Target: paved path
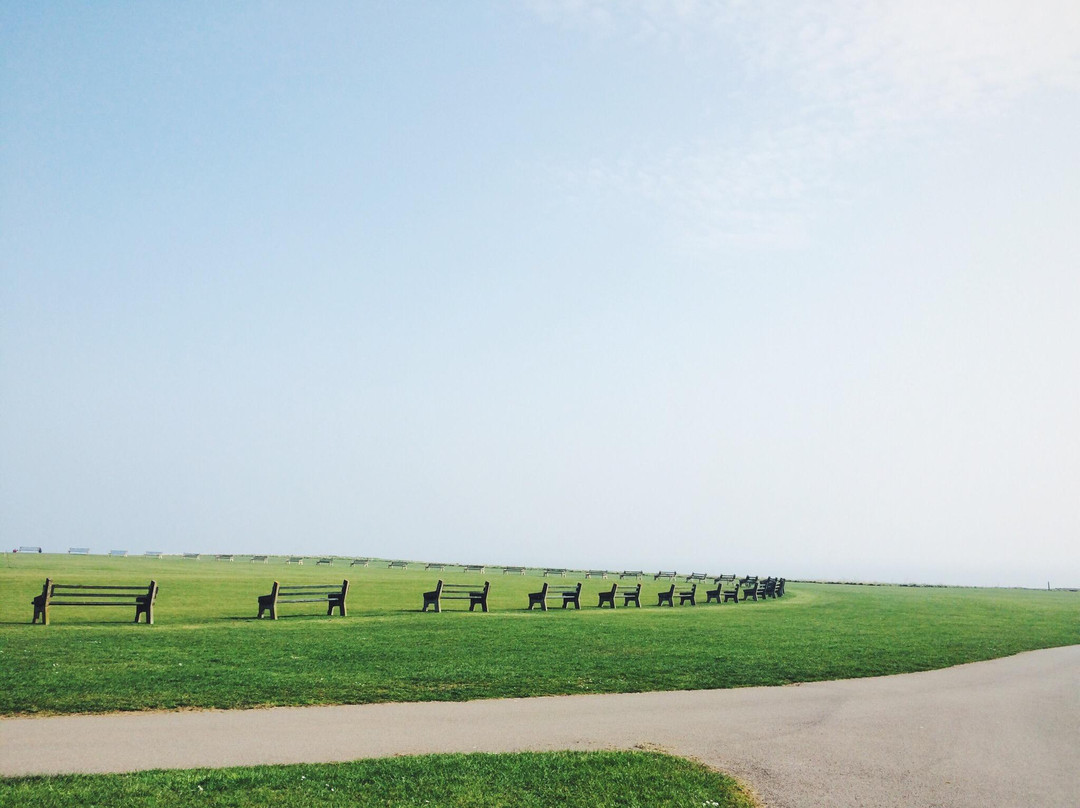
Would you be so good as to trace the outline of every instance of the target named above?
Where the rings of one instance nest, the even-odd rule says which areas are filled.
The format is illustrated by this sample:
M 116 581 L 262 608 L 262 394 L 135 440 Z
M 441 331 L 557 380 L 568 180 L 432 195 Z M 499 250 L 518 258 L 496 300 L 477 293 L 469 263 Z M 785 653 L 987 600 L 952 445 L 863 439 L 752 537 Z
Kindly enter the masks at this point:
M 1025 805 L 1070 808 L 1080 805 L 1080 645 L 923 673 L 772 688 L 493 700 L 462 703 L 421 703 L 225 711 L 146 713 L 0 720 L 0 775 L 73 772 L 115 772 L 157 768 L 217 767 L 252 764 L 329 761 L 432 752 L 626 748 L 643 746 L 695 758 L 748 782 L 771 808 L 890 806 L 1011 807 Z M 274 740 L 287 732 L 289 743 Z

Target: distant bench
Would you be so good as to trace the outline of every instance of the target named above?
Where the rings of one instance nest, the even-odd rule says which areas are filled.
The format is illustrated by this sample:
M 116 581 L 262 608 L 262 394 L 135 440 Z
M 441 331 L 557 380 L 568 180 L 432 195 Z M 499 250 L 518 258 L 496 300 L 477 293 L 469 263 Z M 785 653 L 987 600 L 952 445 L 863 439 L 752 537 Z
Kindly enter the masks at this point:
M 585 572 L 585 578 L 590 579 L 596 577 L 606 580 L 608 577 L 608 572 L 604 570 L 589 570 Z
M 339 610 L 340 616 L 346 617 L 346 598 L 350 582 L 346 578 L 341 585 L 295 585 L 283 586 L 274 580 L 271 592 L 267 595 L 258 595 L 258 618 L 262 618 L 264 612 L 269 611 L 270 619 L 277 619 L 277 605 L 283 603 L 327 603 L 327 616 L 331 616 L 335 608 Z
M 231 554 L 219 554 L 215 556 L 217 561 L 230 562 L 234 562 L 235 556 Z
M 550 575 L 557 575 L 564 578 L 568 570 L 564 568 L 545 568 L 543 574 L 546 577 Z
M 202 557 L 200 553 L 183 553 L 183 558 L 190 560 L 198 560 Z
M 268 555 L 255 555 L 250 557 L 250 563 L 268 563 Z
M 721 575 L 715 579 L 716 588 L 711 590 L 706 590 L 706 604 L 714 600 L 718 603 L 727 602 L 738 602 L 739 596 L 739 584 L 734 575 Z
M 622 571 L 619 575 L 619 579 L 632 578 L 640 579 L 644 576 L 644 572 L 640 570 L 636 571 Z
M 658 571 L 654 576 L 654 581 L 663 578 L 673 579 L 677 577 L 677 571 Z
M 454 584 L 444 583 L 440 578 L 435 589 L 431 591 L 423 593 L 423 606 L 422 611 L 426 611 L 429 606 L 433 606 L 436 613 L 442 611 L 441 600 L 469 600 L 469 612 L 474 610 L 475 606 L 480 605 L 483 612 L 488 612 L 487 601 L 490 584 L 486 580 L 481 588 L 473 584 Z
M 694 572 L 687 575 L 684 580 L 687 582 L 694 581 L 703 581 L 707 580 L 709 576 L 705 573 L 698 573 Z
M 42 548 L 39 546 L 20 546 L 17 552 L 26 553 L 37 553 L 39 554 L 43 552 Z
M 546 600 L 549 595 L 561 598 L 563 610 L 571 603 L 575 609 L 580 609 L 580 594 L 582 585 L 579 581 L 576 585 L 558 585 L 552 586 L 544 582 L 539 593 L 529 593 L 529 604 L 528 609 L 532 611 L 533 605 L 539 605 L 542 612 L 548 610 Z
M 90 553 L 90 549 L 85 547 L 81 548 L 72 547 L 68 549 L 68 554 L 88 555 Z
M 113 557 L 127 557 L 127 550 L 111 550 L 109 555 Z
M 425 566 L 425 570 L 444 570 L 446 565 L 442 563 L 426 563 Z
M 370 560 L 369 558 L 355 558 L 350 562 L 350 567 L 357 566 L 368 567 Z
M 605 604 L 609 604 L 613 609 L 616 608 L 616 597 L 622 597 L 624 601 L 624 607 L 633 602 L 636 607 L 640 607 L 640 596 L 641 584 L 639 583 L 633 586 L 625 585 L 621 585 L 614 583 L 610 591 L 603 591 L 599 593 L 599 598 L 598 607 L 602 608 Z
M 147 625 L 153 623 L 153 606 L 158 590 L 158 583 L 152 580 L 148 586 L 61 584 L 56 584 L 47 578 L 41 593 L 31 601 L 34 608 L 32 624 L 37 622 L 40 616 L 43 625 L 48 625 L 50 621 L 50 609 L 55 606 L 85 606 L 89 607 L 110 606 L 135 607 L 135 618 L 134 622 L 138 623 L 141 616 L 145 615 Z
M 525 575 L 525 567 L 503 567 L 502 571 L 504 575 L 509 574 L 516 574 Z
M 408 566 L 408 562 L 404 561 L 390 561 L 388 564 L 388 568 L 398 568 L 403 570 L 407 570 Z
M 159 551 L 146 551 L 144 554 L 145 557 L 150 558 L 154 558 L 159 559 L 163 556 L 163 552 Z
M 299 557 L 291 556 L 286 560 L 286 564 L 292 564 L 303 565 L 304 561 L 304 557 Z
M 674 607 L 673 599 L 676 595 L 679 599 L 680 605 L 684 605 L 688 600 L 692 606 L 696 604 L 695 597 L 696 593 L 697 583 L 690 584 L 688 590 L 685 586 L 676 592 L 677 583 L 672 583 L 666 592 L 662 591 L 658 593 L 658 606 L 662 606 L 666 603 L 669 606 Z
M 475 573 L 484 574 L 486 571 L 486 565 L 464 565 L 463 571 L 467 573 Z
M 333 566 L 333 557 L 323 557 L 318 559 L 316 563 L 317 567 L 319 565 Z
M 759 598 L 759 579 L 755 576 L 748 576 L 739 581 L 740 589 L 742 593 L 742 603 L 751 598 L 756 602 Z M 764 588 L 762 585 L 760 595 L 764 598 Z

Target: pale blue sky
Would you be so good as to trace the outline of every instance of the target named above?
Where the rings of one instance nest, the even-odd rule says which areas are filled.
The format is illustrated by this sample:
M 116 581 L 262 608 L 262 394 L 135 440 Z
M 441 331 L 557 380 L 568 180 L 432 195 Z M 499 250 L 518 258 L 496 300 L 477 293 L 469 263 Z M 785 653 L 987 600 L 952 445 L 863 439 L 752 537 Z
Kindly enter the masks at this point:
M 0 542 L 56 549 L 327 553 L 493 563 L 775 574 L 804 577 L 999 585 L 1080 585 L 1080 13 L 1073 2 L 737 2 L 553 2 L 385 3 L 6 3 L 0 14 Z

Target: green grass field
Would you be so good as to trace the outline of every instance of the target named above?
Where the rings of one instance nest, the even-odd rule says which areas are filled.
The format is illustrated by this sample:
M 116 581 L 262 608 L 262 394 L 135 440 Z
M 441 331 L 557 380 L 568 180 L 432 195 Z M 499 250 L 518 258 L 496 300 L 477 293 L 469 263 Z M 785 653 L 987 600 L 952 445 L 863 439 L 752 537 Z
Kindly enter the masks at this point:
M 528 592 L 539 588 L 540 577 L 492 575 L 491 613 L 420 613 L 421 593 L 438 579 L 481 581 L 482 576 L 379 568 L 287 566 L 278 558 L 270 564 L 163 559 L 4 554 L 0 565 L 0 715 L 432 700 L 770 685 L 926 670 L 1046 647 L 1080 643 L 1080 596 L 1071 592 L 789 584 L 786 598 L 764 602 L 659 609 L 654 606 L 662 582 L 645 581 L 641 609 L 598 610 L 595 606 L 603 581 L 585 581 L 582 611 L 525 612 Z M 161 587 L 153 626 L 131 624 L 134 609 L 55 608 L 51 626 L 30 625 L 31 603 L 47 575 L 59 582 L 146 583 L 154 577 Z M 255 621 L 256 597 L 269 591 L 271 582 L 339 582 L 345 576 L 350 579 L 349 618 L 317 616 L 318 607 L 284 606 L 279 621 Z
M 735 781 L 690 761 L 654 753 L 633 752 L 547 753 L 446 755 L 393 758 L 338 764 L 251 767 L 215 770 L 158 771 L 123 775 L 88 775 L 18 778 L 3 781 L 3 804 L 9 808 L 67 808 L 71 805 L 136 808 L 166 805 L 242 808 L 260 806 L 346 806 L 487 807 L 547 808 L 554 805 L 570 808 L 690 808 L 752 808 L 754 802 Z

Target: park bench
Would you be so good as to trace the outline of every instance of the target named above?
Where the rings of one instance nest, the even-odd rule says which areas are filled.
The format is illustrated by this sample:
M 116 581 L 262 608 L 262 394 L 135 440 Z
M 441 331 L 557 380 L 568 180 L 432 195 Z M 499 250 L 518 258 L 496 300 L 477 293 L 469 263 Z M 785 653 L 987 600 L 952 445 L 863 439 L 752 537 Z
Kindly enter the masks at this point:
M 333 557 L 324 557 L 317 560 L 316 565 L 320 565 L 333 566 Z
M 782 597 L 785 593 L 785 586 L 786 580 L 782 577 L 777 580 L 776 589 L 776 597 Z
M 394 568 L 398 568 L 403 570 L 407 570 L 408 562 L 404 561 L 390 561 L 388 564 L 388 568 L 392 569 Z
M 776 598 L 776 577 L 768 577 L 760 584 L 759 591 L 760 595 L 765 598 Z
M 442 563 L 426 563 L 425 566 L 425 570 L 436 570 L 440 571 L 444 570 L 446 565 Z
M 751 598 L 756 602 L 759 598 L 764 596 L 764 588 L 757 576 L 747 576 L 739 581 L 743 602 Z
M 703 581 L 707 580 L 709 576 L 705 573 L 698 573 L 694 572 L 689 574 L 684 578 L 685 582 L 696 581 Z
M 619 579 L 631 578 L 635 578 L 639 580 L 643 577 L 644 574 L 642 570 L 636 571 L 622 571 L 619 575 Z
M 231 554 L 219 554 L 215 556 L 217 561 L 229 562 L 233 562 L 235 557 Z
M 292 564 L 303 565 L 304 561 L 303 557 L 290 556 L 285 563 L 288 564 Z
M 327 603 L 327 616 L 331 616 L 335 608 L 339 610 L 340 616 L 346 617 L 346 598 L 350 582 L 346 578 L 340 586 L 333 584 L 293 585 L 283 586 L 274 580 L 271 592 L 267 595 L 258 595 L 258 618 L 262 618 L 264 612 L 268 611 L 271 619 L 277 619 L 277 605 L 283 603 Z
M 183 556 L 184 559 L 193 560 L 198 560 L 202 557 L 200 553 L 184 553 Z
M 612 609 L 616 608 L 616 597 L 622 597 L 624 601 L 624 606 L 628 606 L 632 601 L 636 607 L 640 607 L 640 596 L 641 584 L 639 583 L 633 586 L 621 585 L 614 583 L 610 591 L 603 591 L 599 593 L 599 598 L 598 607 L 602 608 L 606 603 L 611 605 Z
M 255 555 L 250 558 L 250 563 L 268 563 L 268 556 L 264 555 Z
M 604 570 L 589 570 L 585 572 L 585 578 L 590 579 L 596 577 L 606 580 L 608 577 L 608 572 Z
M 676 571 L 660 571 L 654 575 L 654 581 L 661 578 L 674 579 L 678 576 Z
M 473 573 L 484 574 L 486 570 L 486 565 L 464 565 L 464 572 L 469 573 Z
M 568 570 L 564 568 L 546 568 L 543 573 L 544 577 L 551 575 L 557 575 L 564 578 Z
M 111 550 L 109 554 L 112 557 L 127 557 L 127 550 Z
M 163 552 L 159 551 L 146 551 L 144 554 L 145 557 L 159 559 L 163 556 Z
M 525 575 L 525 567 L 504 567 L 502 571 L 504 575 L 509 574 L 516 574 Z
M 706 591 L 706 604 L 714 600 L 718 603 L 727 602 L 738 602 L 739 596 L 739 584 L 734 575 L 722 575 L 713 580 L 717 588 Z
M 488 612 L 487 601 L 490 583 L 485 581 L 482 588 L 478 588 L 475 584 L 454 584 L 444 583 L 440 578 L 435 589 L 431 591 L 423 593 L 423 606 L 422 611 L 426 611 L 429 606 L 433 606 L 436 613 L 442 611 L 441 604 L 442 600 L 469 600 L 469 612 L 473 611 L 476 605 L 480 605 L 483 612 Z
M 147 625 L 153 623 L 153 605 L 158 589 L 158 583 L 152 580 L 148 586 L 66 584 L 54 584 L 50 578 L 46 580 L 41 593 L 31 601 L 34 608 L 32 623 L 36 623 L 40 616 L 43 625 L 48 625 L 50 621 L 50 609 L 55 606 L 116 606 L 135 607 L 135 623 L 139 622 L 140 616 L 145 615 Z
M 561 597 L 563 610 L 569 604 L 573 604 L 575 609 L 580 609 L 580 594 L 582 585 L 579 581 L 576 585 L 558 585 L 552 586 L 544 582 L 539 592 L 529 594 L 529 604 L 528 609 L 532 611 L 533 605 L 539 605 L 542 612 L 547 610 L 547 596 Z
M 672 583 L 666 592 L 662 591 L 658 593 L 658 606 L 662 606 L 666 603 L 669 606 L 674 607 L 673 598 L 677 595 L 680 601 L 680 605 L 684 605 L 688 600 L 692 606 L 697 604 L 695 599 L 697 583 L 695 581 L 688 589 L 684 587 L 676 592 L 677 583 Z
M 367 567 L 370 562 L 370 558 L 355 558 L 350 562 L 350 567 L 354 566 L 358 566 Z
M 43 551 L 40 546 L 20 546 L 17 552 L 24 553 L 36 553 L 41 554 Z
M 91 549 L 83 547 L 79 548 L 75 547 L 70 547 L 67 554 L 89 555 Z

